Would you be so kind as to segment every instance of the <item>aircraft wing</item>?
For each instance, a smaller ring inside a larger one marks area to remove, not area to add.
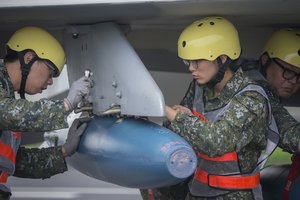
[[[171,97],[166,96],[166,92],[161,90],[165,86],[157,85],[147,71],[156,71],[182,73],[188,71],[177,56],[177,39],[181,31],[186,25],[199,18],[210,15],[221,15],[232,21],[240,31],[242,46],[247,46],[243,52],[243,56],[256,58],[267,36],[275,29],[281,27],[299,27],[300,14],[298,10],[300,2],[296,0],[266,0],[262,1],[256,0],[203,0],[199,1],[191,0],[91,0],[84,1],[76,0],[47,0],[43,1],[31,0],[26,1],[12,0],[0,2],[0,26],[1,39],[0,43],[4,46],[12,32],[23,26],[30,25],[42,26],[57,36],[63,43],[67,52],[68,67],[67,78],[69,83],[82,76],[85,69],[89,68],[98,76],[93,94],[94,105],[93,109],[97,112],[101,112],[113,105],[120,105],[122,114],[162,117],[164,113],[163,109],[165,102],[169,103]],[[65,88],[58,90],[56,86],[52,91],[66,91],[69,85],[65,83]],[[0,49],[0,54],[4,56],[4,49]],[[115,47],[119,44],[122,48]],[[50,92],[49,96],[55,95]]]

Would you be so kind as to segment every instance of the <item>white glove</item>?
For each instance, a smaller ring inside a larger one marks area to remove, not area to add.
[[[83,98],[88,98],[90,91],[93,86],[93,80],[89,77],[84,76],[79,79],[73,82],[70,89],[67,97],[64,101],[68,104],[69,110],[70,111],[74,110],[78,105],[80,103],[83,101]]]

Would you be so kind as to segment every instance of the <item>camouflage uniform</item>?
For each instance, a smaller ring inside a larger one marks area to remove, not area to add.
[[[64,107],[63,101],[59,100],[54,101],[44,99],[33,103],[23,99],[15,99],[14,91],[12,83],[8,75],[6,68],[0,63],[0,124],[1,130],[22,131],[37,131],[35,132],[67,128],[68,126],[66,119],[68,113]],[[44,149],[31,149],[19,148],[16,159],[15,175],[19,177],[34,178],[47,178],[55,174],[63,172],[67,170],[67,167],[61,151],[61,147],[62,146]]]
[[[295,120],[283,106],[279,97],[276,91],[267,81],[262,75],[259,71],[259,65],[258,61],[248,60],[242,67],[242,68],[246,75],[259,83],[264,89],[268,96],[271,106],[273,115],[275,119],[279,132],[280,136],[280,140],[278,146],[284,150],[290,153],[299,153],[298,149],[298,145],[300,140],[300,123]]]
[[[54,175],[60,173],[67,171],[67,166],[61,150],[61,145],[56,147],[52,147],[40,149],[36,148],[28,149],[21,147],[19,148],[16,159],[16,167],[15,171],[14,176],[24,178],[43,178],[41,179],[49,178]]]
[[[268,125],[268,117],[267,101],[262,95],[257,92],[245,92],[240,95],[233,96],[248,84],[254,82],[244,76],[242,70],[238,70],[224,88],[218,97],[213,97],[213,91],[209,88],[203,85],[204,95],[204,111],[208,112],[222,107],[231,101],[229,108],[224,114],[219,121],[214,123],[201,121],[195,116],[190,116],[184,113],[178,113],[171,124],[170,128],[184,138],[199,152],[213,157],[220,156],[226,153],[236,151],[238,156],[240,167],[242,173],[249,173],[253,171],[257,164],[257,160],[261,153],[265,148],[267,143]],[[213,199],[221,200],[226,199],[234,199],[238,200],[245,199],[253,199],[251,191],[234,191],[225,195],[212,198],[204,198],[192,196],[188,193],[185,199],[188,200]],[[192,109],[196,84],[193,80],[181,104],[186,107]],[[163,195],[159,188],[154,190],[155,196],[160,196],[159,200],[174,199]]]
[[[13,86],[7,72],[6,68],[0,65],[0,124],[1,130],[22,131],[29,131],[34,132],[55,130],[58,129],[67,128],[68,126],[66,119],[67,113],[69,112],[65,111],[64,104],[62,100],[51,100],[43,99],[39,101],[34,102],[30,102],[26,100],[22,99],[15,99],[14,91]]]

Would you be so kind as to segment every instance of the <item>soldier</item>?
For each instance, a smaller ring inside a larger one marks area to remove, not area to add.
[[[300,71],[300,40],[299,33],[292,29],[280,29],[272,34],[265,46],[260,57],[259,62],[253,61],[249,61],[242,67],[246,74],[263,86],[269,98],[272,108],[272,112],[275,118],[279,131],[281,139],[279,143],[280,147],[291,153],[296,153],[300,152],[300,135],[298,133],[300,128],[299,124],[288,112],[281,103],[281,98],[288,98],[300,90],[300,81],[299,77]]]
[[[270,85],[275,89],[276,93],[282,98],[288,98],[297,92],[300,88],[300,81],[299,77],[300,71],[300,33],[290,28],[285,28],[276,31],[273,33],[265,45],[263,52],[259,59],[260,65],[259,63],[261,73],[265,78]]]
[[[272,112],[276,122],[280,136],[278,146],[290,153],[295,154],[299,154],[300,150],[300,125],[288,112],[283,106],[281,102],[282,98],[287,99],[300,90],[300,81],[299,77],[300,71],[300,33],[290,28],[283,28],[272,33],[272,34],[266,43],[258,62],[256,61],[249,61],[243,65],[243,69],[247,75],[258,82],[264,89],[268,95],[272,108]],[[287,185],[284,190],[284,199],[288,199],[288,194],[291,188],[292,184],[300,170],[298,167],[296,172],[289,172],[295,174],[295,177],[290,176]],[[293,160],[299,162],[299,156],[294,156]],[[292,166],[299,166],[297,163],[293,162]],[[294,167],[290,169],[295,169]]]
[[[92,80],[86,77],[82,77],[71,85],[67,98],[63,100],[54,100],[42,99],[38,101],[32,102],[25,99],[25,93],[31,95],[40,93],[53,83],[51,77],[58,77],[65,63],[65,54],[63,49],[59,42],[49,33],[43,29],[36,27],[25,27],[15,32],[11,37],[7,43],[7,53],[4,59],[4,63],[0,65],[0,124],[1,130],[0,145],[0,199],[9,199],[11,194],[10,189],[6,184],[7,176],[13,175],[15,170],[17,176],[46,178],[57,173],[60,173],[66,170],[64,157],[72,155],[77,147],[80,135],[84,130],[86,124],[79,120],[75,121],[70,130],[67,142],[62,146],[42,150],[19,148],[22,133],[18,131],[46,131],[65,128],[69,127],[65,117],[83,100],[83,96],[87,96],[92,86]],[[20,92],[21,99],[16,99],[14,93],[16,91]]]
[[[269,113],[267,97],[262,88],[243,74],[238,61],[241,51],[238,33],[234,26],[227,20],[221,17],[208,17],[193,23],[184,29],[178,40],[178,54],[187,65],[194,79],[191,83],[181,105],[176,105],[172,107],[166,106],[166,117],[171,122],[170,128],[188,141],[195,150],[198,157],[198,165],[194,175],[189,183],[189,190],[185,199],[263,199],[259,180],[258,161],[262,151],[266,148],[268,133],[268,119]],[[154,199],[156,193],[154,189]]]

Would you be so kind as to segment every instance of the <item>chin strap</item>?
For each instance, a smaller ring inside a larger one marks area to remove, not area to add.
[[[38,60],[38,58],[37,56],[33,57],[31,61],[30,62],[26,64],[24,61],[24,54],[25,56],[24,52],[20,52],[18,55],[21,67],[22,77],[19,91],[17,92],[19,93],[21,98],[24,99],[25,99],[25,87],[27,78],[31,67],[33,63],[37,60]]]
[[[270,64],[271,64],[272,60],[272,59],[268,57],[268,58],[265,64],[262,63],[262,61],[261,57],[259,62],[260,64],[260,70],[259,70],[262,75],[266,78],[266,71]]]
[[[215,77],[212,80],[208,82],[209,87],[213,87],[223,79],[224,77],[225,72],[230,62],[228,61],[230,60],[228,57],[225,63],[222,63],[222,61],[220,57],[219,58],[218,56],[217,61],[219,68],[219,70]]]

